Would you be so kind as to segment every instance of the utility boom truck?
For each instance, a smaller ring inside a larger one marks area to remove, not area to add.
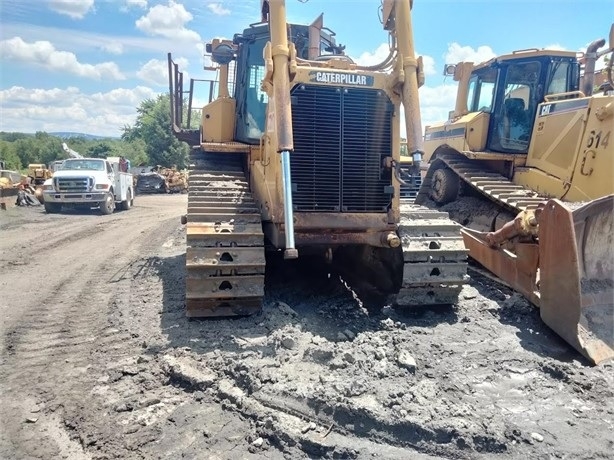
[[[44,206],[47,213],[58,213],[65,207],[89,208],[98,207],[103,215],[114,213],[116,206],[126,211],[132,206],[134,198],[133,181],[132,174],[120,172],[119,161],[118,157],[110,157],[106,159],[81,157],[64,160],[51,179],[46,180],[43,187]]]

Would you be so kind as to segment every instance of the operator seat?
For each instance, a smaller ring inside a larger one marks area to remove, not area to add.
[[[507,98],[504,102],[504,118],[503,122],[504,132],[503,138],[509,141],[526,141],[528,144],[529,134],[529,118],[525,109],[525,104],[523,98]]]

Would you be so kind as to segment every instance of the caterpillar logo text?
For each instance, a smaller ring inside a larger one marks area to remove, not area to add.
[[[366,86],[368,87],[373,86],[374,80],[372,76],[364,75],[340,73],[336,72],[328,72],[314,71],[309,73],[312,82],[323,83],[336,83],[344,85]]]

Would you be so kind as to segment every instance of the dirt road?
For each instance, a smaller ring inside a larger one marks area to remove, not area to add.
[[[614,447],[614,366],[592,367],[540,322],[538,312],[520,297],[483,278],[475,277],[457,307],[401,312],[386,308],[380,313],[369,313],[338,280],[310,262],[285,266],[273,256],[267,278],[265,307],[261,315],[230,320],[188,321],[184,315],[184,234],[178,218],[186,206],[186,195],[138,196],[133,209],[108,216],[81,214],[46,215],[41,208],[16,208],[0,212],[0,459],[174,459],[419,458],[489,459],[612,458]]]

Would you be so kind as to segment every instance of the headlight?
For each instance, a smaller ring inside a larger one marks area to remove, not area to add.
[[[105,190],[109,188],[109,184],[96,184],[95,187],[95,189],[100,190]]]
[[[47,184],[49,185],[44,185],[43,188],[44,191],[55,191],[55,189],[53,185],[51,184]]]

